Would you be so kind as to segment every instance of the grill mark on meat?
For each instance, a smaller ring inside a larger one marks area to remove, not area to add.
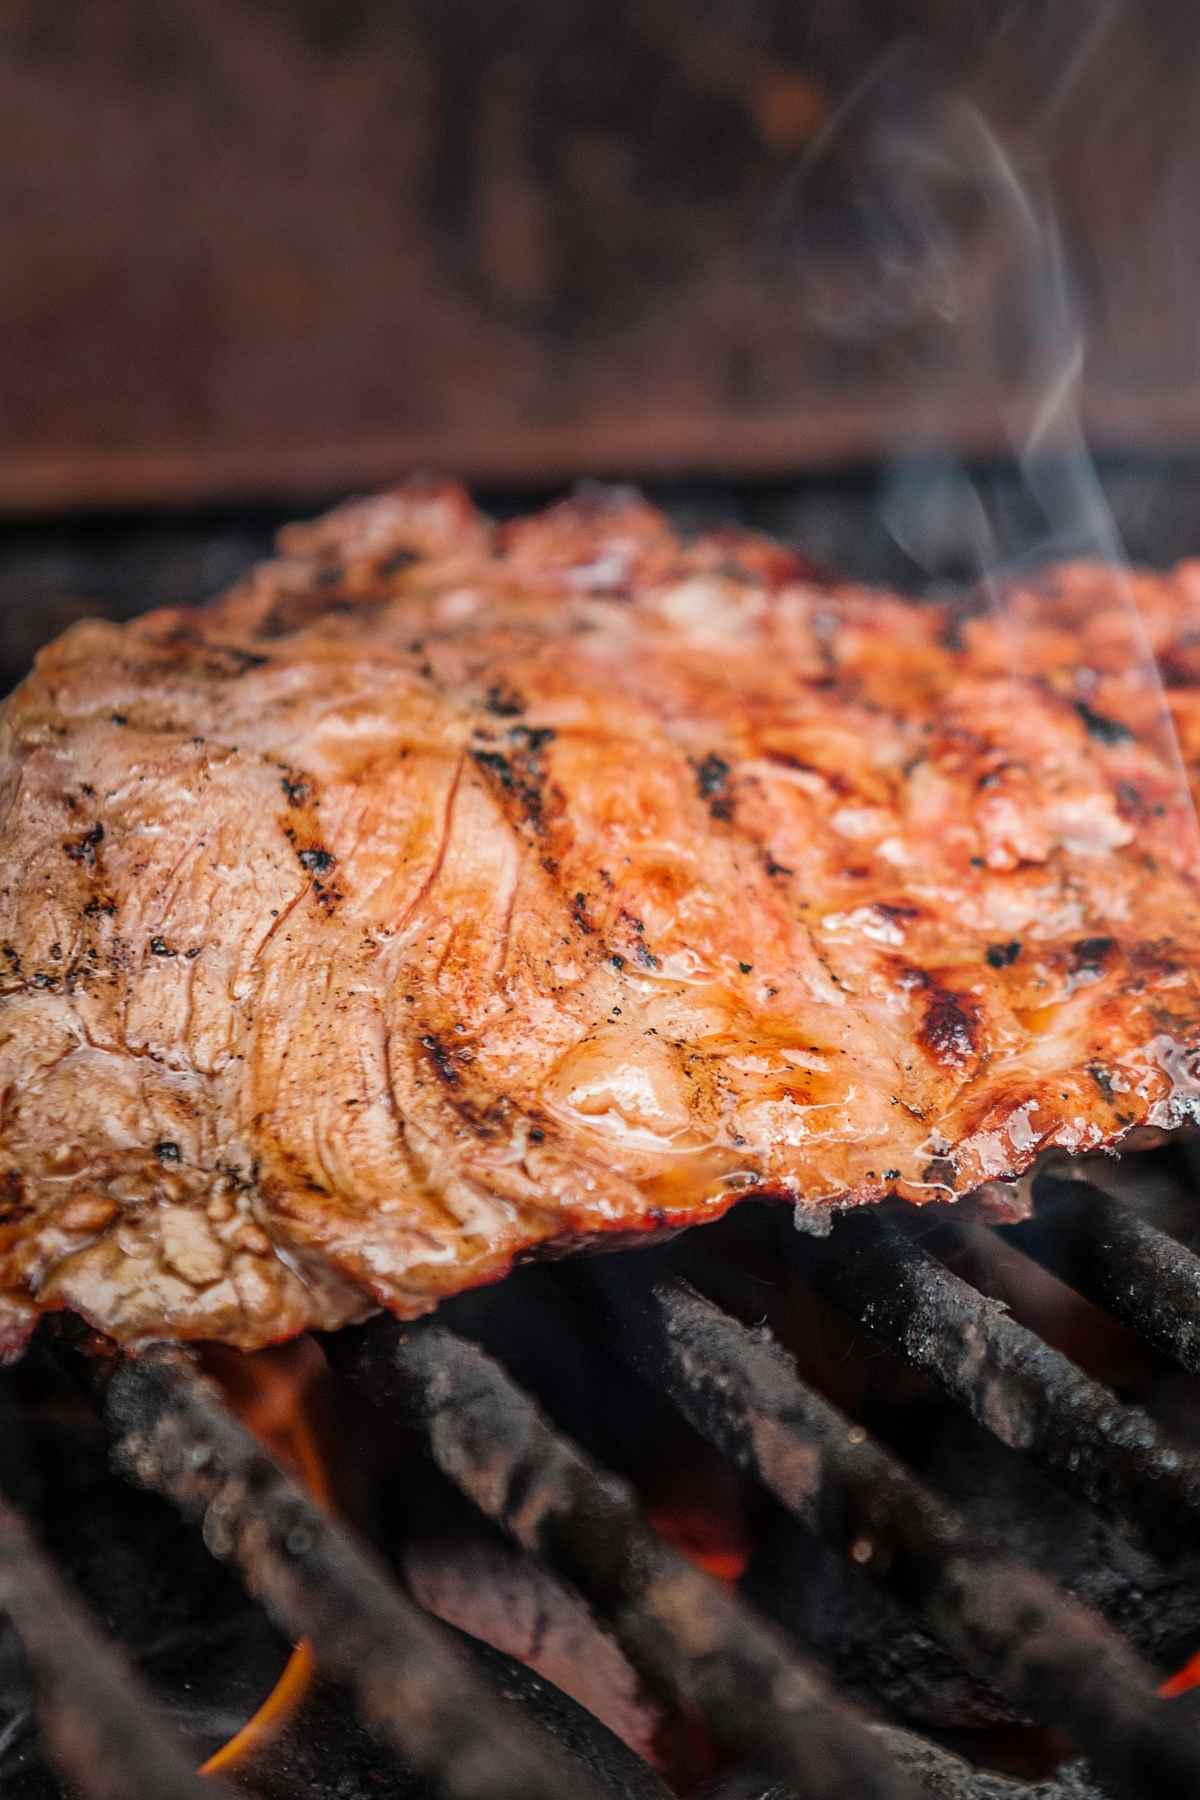
[[[94,869],[97,864],[97,851],[105,836],[105,829],[102,823],[97,822],[84,833],[76,838],[64,842],[63,849],[68,857],[88,869]]]
[[[544,834],[546,822],[545,769],[542,752],[558,735],[552,728],[533,728],[522,725],[512,728],[508,734],[510,749],[503,751],[484,746],[472,747],[471,756],[504,804],[506,815],[524,823],[538,838]]]
[[[421,1035],[420,1042],[427,1053],[430,1064],[441,1081],[448,1086],[454,1087],[459,1084],[461,1077],[455,1052],[448,1048],[435,1033],[428,1032]]]
[[[503,573],[467,513],[444,514],[421,579],[385,605],[370,584],[424,493],[369,504],[298,539],[278,583],[302,592],[312,643],[274,651],[267,685],[229,649],[259,653],[256,620],[289,596],[261,578],[169,643],[163,625],[85,628],[50,650],[5,714],[16,749],[0,758],[9,890],[0,887],[0,936],[44,983],[4,1000],[0,1087],[15,1089],[0,1135],[34,1212],[10,1230],[22,1255],[33,1255],[61,1197],[90,1176],[43,1178],[44,1116],[70,1120],[79,1170],[104,1169],[122,1231],[149,1251],[142,1264],[114,1247],[105,1282],[52,1291],[120,1331],[261,1341],[361,1311],[368,1295],[410,1312],[533,1249],[715,1215],[737,1190],[858,1204],[888,1185],[909,1201],[964,1190],[1081,1129],[1108,1145],[1134,1124],[1185,1116],[1200,1009],[1192,840],[1155,732],[1119,736],[1148,712],[1108,576],[1063,571],[1047,601],[1046,666],[1013,678],[1004,620],[961,618],[953,658],[940,643],[947,614],[831,586],[816,622],[802,593],[775,617],[759,549],[731,555],[710,609],[702,588],[714,575],[639,509],[566,510],[510,529]],[[254,1209],[275,1252],[243,1279],[230,1249],[227,1280],[164,1317],[144,1280],[159,1253],[135,1195],[151,1179],[174,1206],[202,1206],[224,1180],[203,1147],[217,1142],[257,1171]],[[171,809],[190,744],[215,750],[217,733],[244,747],[225,778],[190,795],[222,854],[187,862]],[[370,1147],[338,1098],[359,1096],[370,1006],[379,1005],[389,1109],[420,1153],[381,1124]],[[103,875],[36,834],[71,792],[73,840],[89,821],[83,775],[104,799]],[[1200,623],[1186,580],[1137,574],[1161,640]],[[194,1032],[247,1058],[235,1080],[175,1092]],[[47,1072],[38,1037],[77,1008],[85,1061]],[[606,568],[619,541],[625,609],[607,614],[572,570]],[[971,852],[980,807],[996,831],[1018,833],[1011,874]],[[141,1074],[139,1158],[121,1142],[130,1058]],[[328,802],[319,825],[298,785],[309,744]],[[263,920],[262,885],[243,880],[236,856],[268,871],[283,917]],[[81,925],[124,915],[128,928],[96,927],[104,960],[72,947]],[[204,937],[213,981],[172,980]],[[1094,670],[1087,696],[1100,736],[1074,705],[1076,667]],[[373,820],[413,868],[382,869]],[[810,925],[841,914],[826,962]],[[466,756],[474,751],[470,817],[457,808]],[[134,709],[153,746],[109,723]],[[147,932],[178,953],[149,968]],[[153,1157],[153,1144],[178,1143],[181,1163]],[[571,734],[559,753],[545,724],[549,716]],[[346,889],[335,916],[316,889]],[[411,952],[399,957],[390,894]],[[283,861],[275,820],[295,834]]]
[[[497,683],[489,687],[485,696],[484,703],[488,711],[499,717],[519,717],[526,709],[526,702],[523,696],[513,688],[502,683]]]
[[[925,996],[924,1017],[918,1036],[919,1040],[938,1063],[951,1069],[964,1070],[976,1059],[978,1049],[976,1039],[977,1017],[973,1001],[967,996],[953,992],[941,986],[924,971]]]
[[[1112,937],[1099,936],[1079,940],[1071,946],[1071,971],[1078,978],[1093,980],[1098,979],[1104,972],[1106,964],[1115,946],[1115,941]]]
[[[1099,712],[1084,699],[1076,699],[1075,710],[1089,735],[1104,745],[1111,746],[1133,742],[1134,736],[1132,730],[1122,722]]]
[[[729,763],[715,753],[710,753],[695,767],[698,792],[705,801],[713,818],[725,822],[731,821],[733,813],[733,800],[727,788],[731,771]]]

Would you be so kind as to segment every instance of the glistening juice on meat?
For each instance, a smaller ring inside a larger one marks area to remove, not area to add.
[[[1200,566],[1157,577],[1071,564],[1015,584],[989,611],[908,601],[824,579],[791,550],[739,532],[681,542],[662,516],[625,491],[592,493],[520,522],[494,527],[452,486],[401,488],[282,533],[279,556],[209,608],[77,626],[51,646],[0,715],[0,1269],[4,1343],[17,1349],[40,1309],[71,1307],[117,1339],[210,1338],[249,1348],[386,1308],[413,1316],[525,1255],[704,1221],[751,1193],[819,1211],[897,1194],[922,1203],[1018,1176],[1047,1150],[1096,1151],[1193,1122],[1200,1093],[1200,923],[1193,799],[1179,771],[1200,758]]]

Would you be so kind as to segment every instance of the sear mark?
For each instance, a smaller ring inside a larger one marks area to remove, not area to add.
[[[82,865],[89,867],[95,867],[97,848],[104,839],[105,833],[103,825],[97,822],[90,830],[78,838],[66,841],[63,846],[65,853],[73,860]]]
[[[514,687],[501,683],[497,683],[488,688],[485,698],[486,709],[498,717],[519,717],[526,709],[526,700]]]
[[[513,747],[509,753],[480,748],[472,749],[471,754],[477,766],[496,782],[503,794],[515,802],[523,822],[536,834],[543,834],[546,822],[547,800],[544,791],[546,773],[542,753],[556,735],[554,728],[519,725],[512,727],[508,734]],[[551,811],[555,802],[556,790],[550,787]]]
[[[1100,936],[1078,940],[1071,948],[1071,972],[1083,981],[1094,981],[1102,976],[1107,960],[1115,946],[1115,941],[1111,937]]]
[[[722,757],[710,752],[696,768],[697,785],[700,796],[707,801],[710,813],[715,818],[726,822],[732,817],[733,803],[727,788],[731,767]]]
[[[537,756],[547,745],[555,740],[557,733],[553,727],[532,727],[525,725],[519,725],[511,728],[509,735],[513,741],[524,748],[533,756]]]
[[[1107,1099],[1111,1101],[1114,1097],[1114,1086],[1111,1074],[1102,1064],[1094,1062],[1087,1065],[1087,1072],[1099,1091]]]
[[[478,749],[473,749],[471,755],[479,767],[495,777],[505,791],[512,792],[516,785],[514,773],[507,757],[500,752]]]
[[[442,1043],[440,1039],[432,1032],[421,1035],[420,1042],[424,1049],[428,1052],[430,1060],[439,1078],[448,1085],[455,1086],[460,1083],[460,1075],[454,1052]]]
[[[933,1058],[945,1067],[961,1069],[974,1060],[976,1053],[975,1033],[976,1021],[973,1005],[968,997],[954,993],[931,980],[928,987],[924,1018],[919,1037]]]
[[[1019,940],[1011,940],[1004,942],[996,942],[988,944],[985,954],[988,965],[994,969],[998,969],[1010,966],[1017,961],[1021,953],[1022,946]]]
[[[1133,732],[1123,723],[1095,710],[1082,698],[1075,701],[1075,709],[1089,735],[1098,741],[1110,746],[1133,741]]]
[[[334,867],[335,857],[324,848],[318,846],[299,850],[297,854],[299,862],[309,872],[315,874],[324,874]]]

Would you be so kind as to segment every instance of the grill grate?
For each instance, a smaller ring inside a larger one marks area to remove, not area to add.
[[[773,1630],[653,1534],[625,1483],[595,1467],[584,1454],[549,1425],[529,1396],[479,1347],[436,1324],[412,1329],[390,1324],[366,1332],[339,1364],[372,1397],[393,1404],[408,1422],[422,1424],[438,1465],[483,1511],[580,1589],[648,1680],[701,1713],[724,1744],[799,1781],[802,1793],[887,1798],[910,1790],[890,1769],[859,1716],[838,1702],[818,1673],[806,1667]]]
[[[1012,1233],[1015,1241],[1072,1287],[1130,1327],[1137,1334],[1193,1374],[1200,1374],[1200,1257],[1114,1198],[1087,1183],[1045,1178],[1039,1185],[1036,1228],[1021,1226]]]
[[[1200,1743],[1158,1702],[1150,1676],[1113,1630],[1031,1570],[973,1538],[965,1522],[827,1401],[798,1379],[787,1358],[772,1341],[744,1327],[683,1283],[654,1284],[636,1314],[621,1301],[641,1361],[648,1362],[698,1429],[761,1481],[785,1507],[826,1541],[873,1572],[915,1610],[952,1652],[1029,1716],[1048,1726],[1061,1726],[1124,1791],[1137,1792],[1148,1778],[1194,1782],[1200,1769]]]
[[[114,1432],[117,1461],[136,1481],[163,1494],[203,1527],[210,1551],[234,1561],[277,1625],[294,1640],[309,1638],[320,1666],[353,1690],[363,1721],[417,1767],[436,1775],[447,1795],[464,1800],[559,1800],[568,1776],[549,1751],[523,1738],[486,1685],[450,1646],[442,1630],[398,1590],[386,1571],[274,1464],[250,1432],[228,1413],[217,1390],[182,1351],[162,1345],[120,1366],[107,1391],[107,1414]],[[569,1777],[581,1800],[599,1800],[585,1772]]]
[[[819,1539],[871,1572],[1019,1714],[1064,1727],[1089,1760],[1032,1787],[978,1771],[913,1733],[878,1724],[840,1698],[779,1629],[671,1549],[645,1524],[631,1488],[560,1434],[500,1363],[438,1319],[409,1326],[383,1320],[330,1341],[334,1366],[399,1428],[418,1426],[435,1463],[479,1509],[581,1592],[652,1685],[702,1714],[716,1738],[764,1777],[739,1776],[719,1790],[721,1800],[937,1795],[968,1800],[1094,1800],[1102,1790],[1132,1797],[1200,1791],[1200,1734],[1192,1701],[1159,1701],[1149,1671],[1110,1623],[992,1543],[803,1379],[779,1344],[640,1254],[596,1262],[587,1281],[611,1317],[610,1345],[732,1461],[749,1472]],[[546,1736],[527,1729],[441,1627],[398,1590],[385,1568],[274,1464],[184,1352],[163,1345],[121,1363],[107,1380],[105,1410],[120,1467],[202,1525],[210,1550],[231,1561],[282,1631],[312,1641],[318,1664],[352,1690],[364,1723],[456,1800],[613,1793]],[[945,1267],[890,1216],[847,1216],[828,1240],[794,1239],[805,1277],[1010,1447],[1032,1454],[1103,1513],[1113,1513],[1163,1555],[1191,1543],[1200,1495],[1200,1460]],[[193,1774],[123,1665],[99,1639],[7,1503],[0,1503],[0,1606],[12,1620],[34,1679],[43,1734],[82,1795],[191,1798],[222,1790]],[[1200,1259],[1113,1199],[1079,1183],[1048,1181],[1034,1221],[1009,1236],[1195,1371]]]
[[[805,1265],[820,1289],[885,1344],[934,1379],[948,1395],[1005,1444],[1031,1456],[1100,1511],[1116,1513],[1155,1550],[1170,1555],[1200,1532],[1200,1455],[1171,1440],[1145,1411],[1128,1405],[923,1249],[894,1219],[863,1215],[846,1217],[835,1239],[813,1245]]]
[[[200,1779],[158,1721],[133,1672],[104,1640],[65,1588],[14,1508],[0,1498],[0,1611],[7,1614],[18,1634],[31,1675],[41,1732],[63,1769],[92,1800],[217,1800],[229,1791],[225,1785]]]

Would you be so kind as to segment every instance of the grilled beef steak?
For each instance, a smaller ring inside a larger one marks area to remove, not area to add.
[[[413,1315],[534,1249],[714,1218],[740,1196],[767,1192],[808,1206],[947,1197],[1025,1169],[1046,1147],[1114,1147],[1135,1127],[1183,1124],[1197,1107],[1200,944],[1195,823],[1167,706],[1188,768],[1200,757],[1200,566],[1127,579],[1088,566],[1057,568],[974,615],[825,582],[788,550],[735,532],[685,544],[636,496],[600,493],[496,529],[454,488],[421,486],[353,505],[283,534],[280,557],[208,610],[75,626],[4,706],[0,740],[0,1284],[10,1347],[41,1308],[73,1307],[116,1338],[210,1337],[249,1347],[386,1306]]]

